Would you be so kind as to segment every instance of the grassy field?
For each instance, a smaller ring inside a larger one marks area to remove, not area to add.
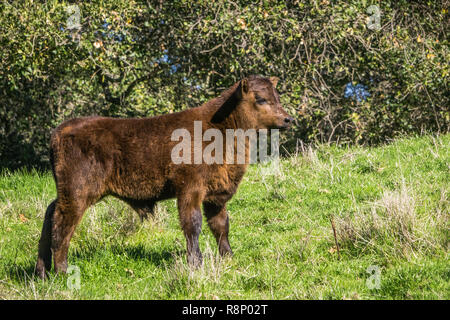
[[[238,192],[229,204],[230,218],[230,242],[235,254],[233,258],[220,259],[215,241],[204,220],[200,245],[204,255],[204,264],[198,269],[192,271],[186,263],[184,238],[178,220],[175,200],[159,203],[155,217],[143,222],[126,204],[109,197],[87,211],[73,238],[69,252],[69,265],[74,266],[71,274],[58,276],[54,274],[45,282],[35,278],[32,273],[37,255],[37,246],[46,207],[56,195],[51,173],[23,172],[1,172],[0,177],[0,299],[450,299],[450,265],[448,259],[449,237],[450,135],[400,139],[388,145],[375,148],[342,148],[326,146],[299,149],[297,153],[277,164],[253,165],[247,173]],[[333,235],[332,220],[335,226],[339,252]]]

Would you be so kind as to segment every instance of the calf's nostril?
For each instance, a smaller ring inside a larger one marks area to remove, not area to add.
[[[291,117],[286,117],[284,120],[285,123],[289,123],[293,121],[294,119]]]

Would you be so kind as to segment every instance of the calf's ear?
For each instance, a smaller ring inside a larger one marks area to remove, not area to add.
[[[248,81],[247,79],[243,79],[243,81],[242,79],[240,83],[241,93],[242,95],[247,94],[249,92],[249,88]]]
[[[270,77],[269,79],[272,84],[275,89],[279,80],[279,78],[274,76]]]

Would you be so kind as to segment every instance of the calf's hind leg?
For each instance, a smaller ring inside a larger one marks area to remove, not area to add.
[[[67,268],[67,255],[70,241],[77,225],[80,221],[84,212],[88,206],[85,201],[75,201],[72,200],[68,201],[57,201],[52,223],[52,235],[51,248],[54,260],[54,267],[56,272],[66,272]]]
[[[219,252],[221,256],[227,255],[232,255],[232,251],[229,242],[228,238],[229,228],[229,219],[227,211],[225,205],[217,205],[213,203],[205,202],[203,204],[204,213],[207,219],[208,224],[216,239],[219,248]]]

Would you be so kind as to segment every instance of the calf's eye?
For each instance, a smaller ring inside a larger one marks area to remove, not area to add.
[[[256,97],[256,102],[259,104],[263,104],[267,102],[266,99],[260,97]]]

